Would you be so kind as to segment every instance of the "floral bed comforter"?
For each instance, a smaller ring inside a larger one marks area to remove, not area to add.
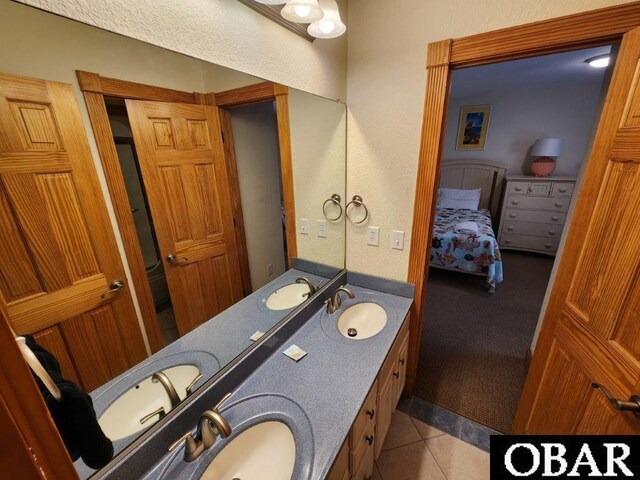
[[[503,267],[496,237],[492,227],[491,216],[489,210],[445,209],[436,209],[436,216],[434,224],[430,256],[430,265],[457,271],[486,275],[489,286],[494,291],[495,285],[503,281]],[[479,233],[463,234],[455,232],[456,225],[462,222],[476,222],[479,227]]]

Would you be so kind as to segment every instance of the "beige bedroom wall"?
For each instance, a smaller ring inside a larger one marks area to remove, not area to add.
[[[23,3],[155,45],[272,81],[334,99],[346,99],[346,36],[333,40],[321,40],[311,43],[269,20],[235,0],[82,0],[68,1],[33,0],[16,0]],[[340,9],[346,24],[346,1],[340,0]]]
[[[366,228],[347,225],[347,267],[353,270],[401,280],[407,279],[413,209],[426,75],[425,66],[427,43],[462,36],[627,2],[618,0],[538,0],[534,2],[522,0],[488,0],[473,3],[465,0],[431,1],[415,0],[349,0],[348,75],[347,85],[348,121],[348,197],[356,193],[362,195],[371,213],[370,225],[380,226],[380,247],[366,246]],[[390,246],[390,233],[395,229],[406,231],[404,251],[392,250]]]
[[[289,106],[296,220],[296,233],[298,257],[344,269],[345,243],[345,216],[334,222],[325,219],[322,208],[324,202],[336,193],[342,197],[342,206],[346,205],[345,198],[346,110],[344,104],[332,101],[294,89],[289,89]],[[317,220],[325,220],[327,224],[327,237],[318,237],[317,232]],[[300,234],[300,218],[306,218],[309,222],[310,234]],[[330,214],[335,212],[327,209]]]

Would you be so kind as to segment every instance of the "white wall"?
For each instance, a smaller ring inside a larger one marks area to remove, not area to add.
[[[426,47],[429,42],[468,35],[626,2],[618,0],[486,0],[474,3],[466,0],[428,1],[420,0],[349,0],[349,16],[347,102],[349,107],[348,126],[348,195],[362,194],[371,212],[371,225],[380,226],[380,247],[366,247],[366,228],[347,225],[347,267],[354,270],[402,280],[407,278],[409,251],[426,75]],[[393,229],[407,231],[404,251],[391,250],[389,236]]]
[[[248,257],[252,287],[254,291],[286,271],[281,202],[280,167],[276,117],[273,104],[268,102],[233,109],[231,117],[239,181]],[[268,264],[273,265],[273,272],[268,274]]]
[[[289,104],[291,140],[297,234],[297,256],[306,259],[344,269],[345,249],[345,221],[344,214],[337,222],[328,221],[323,213],[322,204],[334,194],[339,194],[342,199],[342,206],[346,205],[345,196],[346,173],[345,168],[346,142],[346,109],[344,105],[291,88],[289,92]],[[327,221],[327,237],[318,237],[317,232],[317,220]],[[301,218],[306,218],[309,222],[310,230],[308,234],[300,234],[299,223]],[[327,206],[327,211],[330,216],[337,213]]]
[[[72,1],[30,0],[17,0],[23,3],[133,38],[272,81],[334,99],[346,97],[346,36],[333,40],[318,40],[312,43],[283,28],[235,0],[76,0]],[[346,2],[341,2],[341,11],[346,23]]]
[[[489,160],[502,163],[508,166],[508,173],[517,174],[528,174],[531,159],[529,155],[530,149],[537,138],[548,137],[557,137],[563,140],[562,155],[557,159],[557,166],[554,175],[563,175],[576,176],[590,146],[591,129],[600,95],[601,82],[586,85],[549,88],[524,92],[512,92],[480,94],[465,97],[464,92],[457,92],[460,96],[452,97],[449,104],[443,156],[443,160],[460,159]],[[484,151],[455,151],[461,107],[473,105],[493,105]],[[455,76],[452,86],[452,94],[456,90]]]

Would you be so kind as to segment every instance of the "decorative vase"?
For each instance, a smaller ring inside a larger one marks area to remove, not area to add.
[[[532,162],[530,167],[533,175],[537,177],[547,177],[555,170],[556,164],[555,160],[552,158],[547,156],[543,156],[536,159]]]

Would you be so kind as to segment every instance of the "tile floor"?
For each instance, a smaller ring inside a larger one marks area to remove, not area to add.
[[[484,451],[397,410],[393,415],[392,422],[374,472],[372,480],[456,480],[460,479],[471,480],[489,479],[489,454]]]

